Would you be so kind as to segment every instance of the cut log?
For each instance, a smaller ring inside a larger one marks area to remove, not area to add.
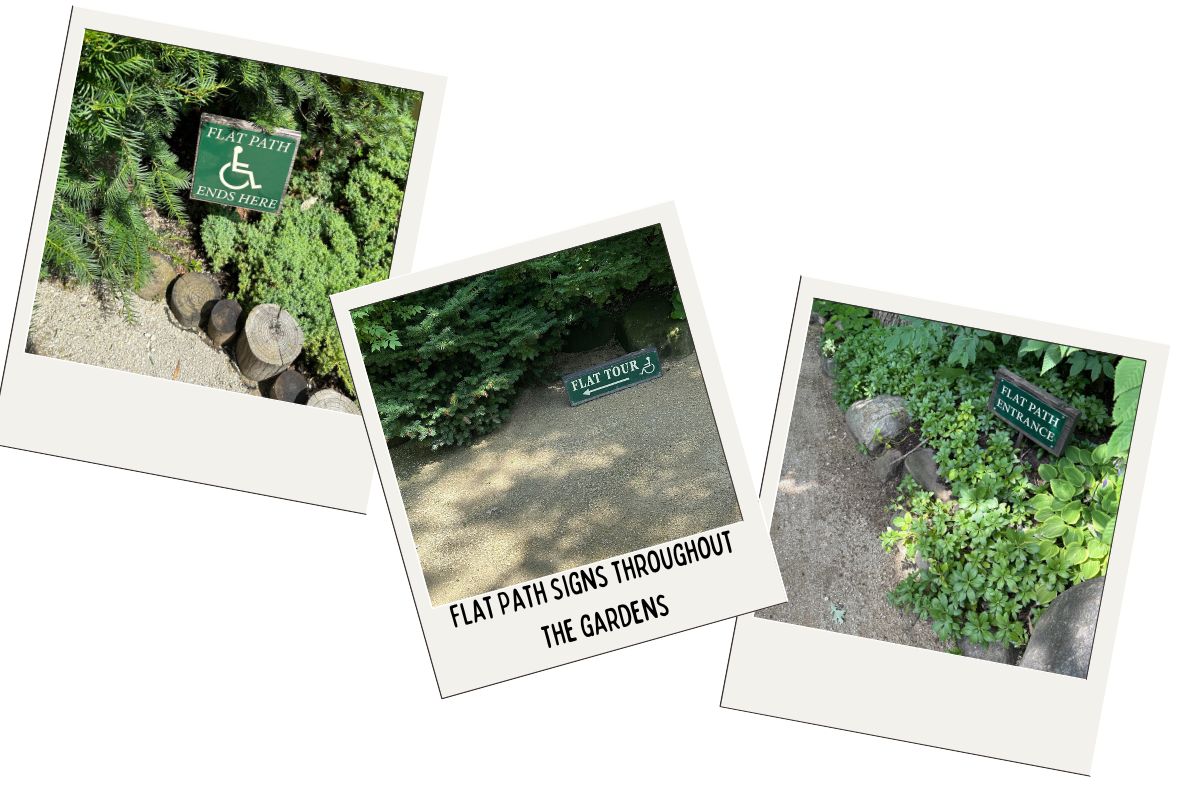
[[[169,294],[169,306],[181,327],[194,331],[199,328],[203,316],[220,297],[220,290],[215,280],[209,274],[189,272],[181,275],[171,283]]]
[[[286,402],[299,402],[300,397],[307,389],[307,379],[294,369],[287,369],[276,377],[273,382],[270,393],[274,399]]]
[[[236,334],[238,324],[243,310],[237,301],[230,299],[223,299],[215,303],[210,312],[207,327],[207,332],[211,341],[220,348]]]
[[[354,414],[359,414],[358,406],[347,397],[334,389],[323,389],[312,394],[308,400],[307,405],[314,407]]]
[[[276,376],[288,368],[299,354],[303,344],[303,334],[298,324],[291,315],[276,304],[262,304],[252,309],[246,317],[244,328],[237,342],[236,351],[237,364],[243,375],[252,381],[264,381]]]

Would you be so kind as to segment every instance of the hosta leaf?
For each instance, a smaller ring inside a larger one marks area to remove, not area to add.
[[[1030,498],[1029,503],[1032,508],[1037,509],[1049,508],[1053,505],[1054,501],[1051,495],[1043,492],[1036,494]]]
[[[1086,548],[1077,544],[1072,544],[1065,548],[1063,559],[1067,564],[1072,566],[1080,564],[1088,559],[1088,553]]]
[[[1038,530],[1038,534],[1044,538],[1050,538],[1055,539],[1061,536],[1065,529],[1065,524],[1061,518],[1056,515],[1046,520]]]
[[[1061,472],[1061,477],[1067,480],[1076,487],[1083,487],[1087,479],[1082,470],[1072,464],[1066,464]]]
[[[1080,518],[1082,509],[1082,505],[1079,500],[1073,500],[1065,505],[1060,514],[1064,522],[1069,525],[1074,525]]]
[[[1067,480],[1060,478],[1051,480],[1051,489],[1055,497],[1061,500],[1069,500],[1078,492],[1078,486]]]
[[[1091,559],[1082,563],[1080,570],[1080,575],[1086,580],[1096,577],[1100,573],[1102,562],[1100,559]]]
[[[1093,538],[1087,542],[1087,551],[1090,558],[1097,559],[1101,559],[1109,554],[1109,546],[1099,539]]]
[[[1041,478],[1046,481],[1050,481],[1058,477],[1058,471],[1055,466],[1048,464],[1043,464],[1038,467],[1038,473]]]
[[[1040,522],[1045,522],[1058,515],[1056,511],[1053,507],[1045,507],[1037,510],[1034,516],[1035,521]]]

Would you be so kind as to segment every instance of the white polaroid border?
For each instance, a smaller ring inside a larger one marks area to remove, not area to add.
[[[746,615],[736,621],[721,706],[736,709],[1082,774],[1089,771],[1145,476],[1167,354],[1166,346],[1015,317],[805,278],[801,280],[768,451],[761,501],[768,527],[773,513],[790,425],[806,423],[791,418],[813,299],[818,298],[1145,359],[1146,369],[1088,676],[1083,679],[953,655]],[[1042,736],[1031,732],[1029,720],[1056,719],[1054,730]]]
[[[3,374],[0,378],[0,445],[335,508],[365,513],[373,474],[357,416],[26,353],[26,347],[45,240],[85,28],[418,90],[424,93],[392,265],[392,274],[409,270],[432,158],[432,146],[442,105],[445,79],[436,76],[76,8],[72,11]],[[213,446],[220,441],[238,441],[238,456],[230,459],[228,449]],[[177,424],[181,415],[189,418],[187,427]]]
[[[782,602],[786,598],[769,535],[758,512],[751,474],[746,463],[674,206],[665,204],[437,268],[427,269],[332,296],[335,314],[362,408],[364,419],[442,698],[447,697],[728,618]],[[670,544],[728,530],[733,552],[621,584],[611,580],[607,587],[456,629],[451,620],[451,605],[432,606],[350,314],[353,309],[655,224],[661,223],[743,520],[728,526],[671,540]],[[670,614],[654,620],[548,649],[540,626],[660,593],[666,596]]]

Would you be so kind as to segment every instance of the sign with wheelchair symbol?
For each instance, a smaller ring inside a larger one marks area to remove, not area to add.
[[[284,129],[266,130],[251,122],[202,113],[190,196],[194,199],[263,212],[280,212],[301,137],[298,132]]]
[[[660,357],[656,347],[652,346],[615,359],[564,375],[561,379],[570,406],[576,406],[641,384],[661,376],[662,370]]]

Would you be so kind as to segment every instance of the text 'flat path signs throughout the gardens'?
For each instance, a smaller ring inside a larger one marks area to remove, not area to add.
[[[571,406],[576,406],[594,399],[620,391],[661,376],[662,370],[658,350],[653,346],[574,373],[561,376]]]
[[[279,212],[301,138],[298,132],[279,128],[269,133],[253,123],[202,113],[198,136],[191,192],[191,198],[205,201],[265,212]]]
[[[1055,455],[1061,455],[1071,436],[1079,411],[1004,368],[996,370],[996,381],[990,402],[992,412],[1028,438]]]

